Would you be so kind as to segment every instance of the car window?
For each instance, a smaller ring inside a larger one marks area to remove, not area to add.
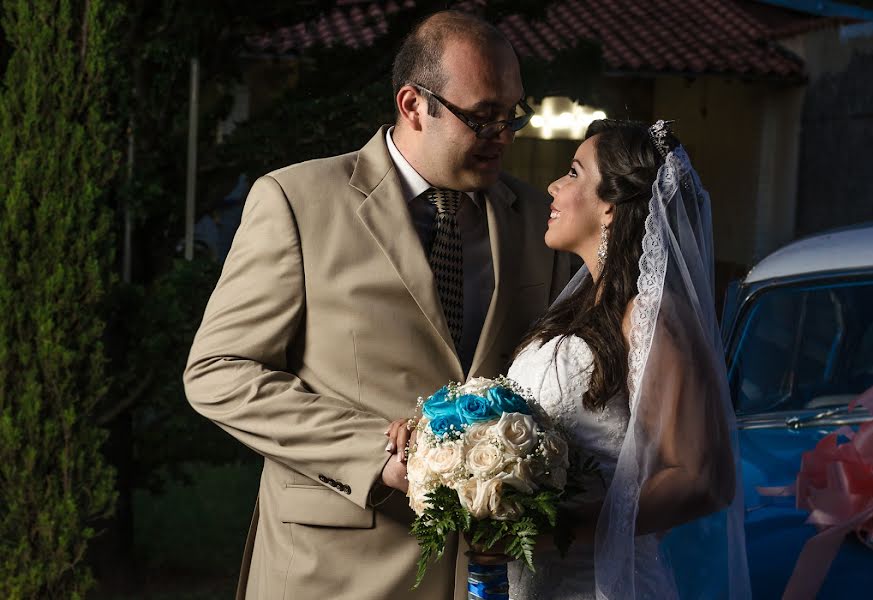
[[[857,281],[774,288],[761,293],[746,310],[735,342],[729,354],[729,378],[736,409],[742,414],[815,408],[845,404],[854,396],[873,385],[873,281]]]

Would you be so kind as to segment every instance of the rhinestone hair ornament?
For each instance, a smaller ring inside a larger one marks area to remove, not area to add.
[[[668,141],[668,136],[673,134],[669,126],[676,121],[673,120],[659,120],[649,127],[648,132],[652,142],[662,157],[666,159],[667,155],[672,151],[671,145]]]

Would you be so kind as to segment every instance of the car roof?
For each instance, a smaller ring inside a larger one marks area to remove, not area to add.
[[[829,231],[807,237],[788,244],[764,258],[752,269],[745,279],[745,283],[749,284],[771,279],[820,272],[873,269],[873,222]]]

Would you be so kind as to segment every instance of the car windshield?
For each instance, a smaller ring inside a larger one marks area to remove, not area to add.
[[[762,292],[746,311],[730,352],[729,382],[738,414],[811,409],[844,405],[855,396],[873,385],[873,280],[847,281],[779,287]]]

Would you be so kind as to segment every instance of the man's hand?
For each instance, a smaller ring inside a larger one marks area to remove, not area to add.
[[[406,463],[396,460],[392,456],[386,463],[382,471],[381,478],[384,485],[401,491],[405,493],[408,487]]]

